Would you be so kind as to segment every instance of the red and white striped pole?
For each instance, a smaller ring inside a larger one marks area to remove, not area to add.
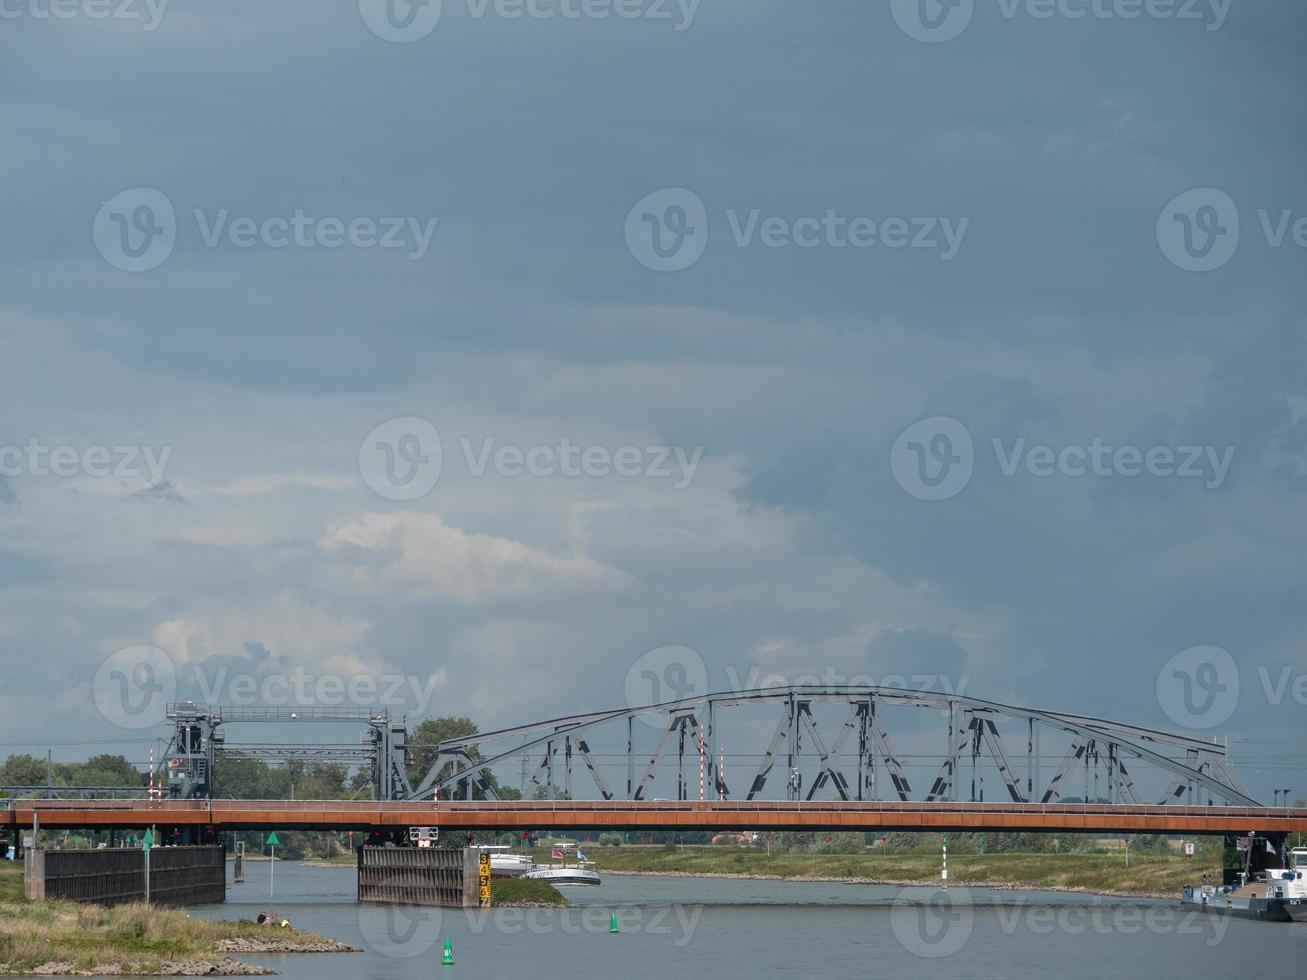
[[[719,766],[717,778],[719,794],[719,800],[724,801],[725,784],[724,780],[725,764],[725,759],[724,744],[718,747],[720,751],[719,758]]]
[[[147,797],[153,803],[155,796],[155,777],[154,754],[154,747],[152,743],[149,750],[149,776]]]
[[[699,803],[705,802],[705,781],[706,759],[706,749],[702,724],[698,726],[699,768]]]

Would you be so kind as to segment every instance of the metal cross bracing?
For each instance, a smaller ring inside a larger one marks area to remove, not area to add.
[[[956,694],[867,686],[832,687],[800,685],[693,697],[644,706],[562,717],[444,741],[434,753],[434,763],[413,791],[412,798],[496,799],[494,769],[524,766],[531,774],[523,794],[579,799],[572,770],[578,758],[591,778],[584,793],[605,801],[620,798],[600,760],[614,760],[625,767],[625,800],[650,800],[660,776],[681,801],[697,796],[686,777],[686,764],[703,768],[707,796],[712,799],[735,799],[723,777],[715,747],[724,722],[745,709],[769,708],[779,713],[750,780],[742,784],[744,800],[763,799],[769,787],[794,802],[826,798],[842,801],[914,800],[912,769],[929,765],[935,774],[916,790],[923,802],[985,802],[985,773],[996,776],[1000,798],[1014,803],[1055,803],[1069,799],[1136,805],[1146,801],[1138,775],[1166,788],[1152,800],[1162,804],[1258,806],[1231,768],[1224,744],[1098,718],[1004,704]],[[896,751],[887,717],[903,709],[920,709],[940,719],[935,732],[923,731],[920,720],[895,729],[919,745],[924,739],[939,747],[928,764],[917,761],[929,754]],[[843,721],[829,736],[818,721],[827,705],[844,706]],[[636,732],[647,731],[650,718],[657,722],[655,748],[641,750]],[[735,772],[751,753],[730,752]],[[779,762],[786,768],[783,778],[773,774]],[[615,746],[614,751],[596,752],[596,745]],[[1048,779],[1043,772],[1057,759]]]
[[[367,767],[371,773],[375,800],[405,800],[414,795],[407,777],[407,729],[403,717],[392,718],[387,711],[356,707],[281,707],[202,705],[190,701],[167,705],[167,716],[174,726],[173,734],[159,760],[155,778],[169,795],[184,799],[212,798],[214,765],[220,759],[255,759],[273,764],[297,762],[334,763]],[[361,738],[355,743],[227,742],[224,726],[235,723],[294,724],[363,724]]]

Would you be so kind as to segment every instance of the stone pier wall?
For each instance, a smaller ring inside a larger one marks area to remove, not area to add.
[[[480,851],[475,848],[407,848],[363,847],[358,850],[358,901],[368,903],[389,903],[458,908],[476,907],[480,904],[478,869]]]
[[[145,901],[145,857],[141,849],[125,848],[88,850],[29,850],[25,852],[25,895],[31,900],[62,900],[110,905]],[[191,847],[156,847],[150,851],[150,899],[153,904],[178,906],[225,902],[226,874],[224,848],[215,846]]]

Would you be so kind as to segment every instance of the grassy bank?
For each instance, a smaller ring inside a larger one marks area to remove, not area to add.
[[[532,879],[514,878],[493,880],[491,886],[491,904],[496,907],[511,906],[546,907],[570,907],[570,902],[553,886],[545,881]]]
[[[1184,885],[1198,881],[1205,871],[1220,877],[1220,851],[1190,858],[1179,855],[1132,855],[1127,870],[1123,854],[1012,854],[950,855],[949,876],[950,884],[1006,888],[1080,890],[1106,894],[1176,896]],[[687,846],[673,851],[660,848],[594,848],[587,852],[601,872],[755,876],[849,880],[894,884],[933,885],[941,879],[939,855],[868,853],[858,854],[772,853],[707,846]]]
[[[305,867],[328,868],[355,868],[357,864],[357,855],[352,852],[347,854],[335,855],[328,857],[305,857],[302,862]]]
[[[70,973],[160,975],[168,964],[185,964],[184,968],[196,973],[210,966],[224,973],[270,972],[233,963],[225,954],[230,948],[250,952],[332,948],[334,944],[315,935],[288,929],[274,929],[249,922],[214,921],[188,918],[184,912],[134,904],[110,908],[65,902],[29,902],[22,897],[22,866],[5,861],[0,864],[0,974],[27,974],[39,967],[54,968],[53,972]]]

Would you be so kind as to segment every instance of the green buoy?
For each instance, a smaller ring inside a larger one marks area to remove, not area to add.
[[[452,940],[446,937],[444,944],[442,959],[442,965],[447,966],[454,965],[454,961],[452,947]]]
[[[615,911],[610,914],[610,933],[615,934],[619,933],[618,919]]]

